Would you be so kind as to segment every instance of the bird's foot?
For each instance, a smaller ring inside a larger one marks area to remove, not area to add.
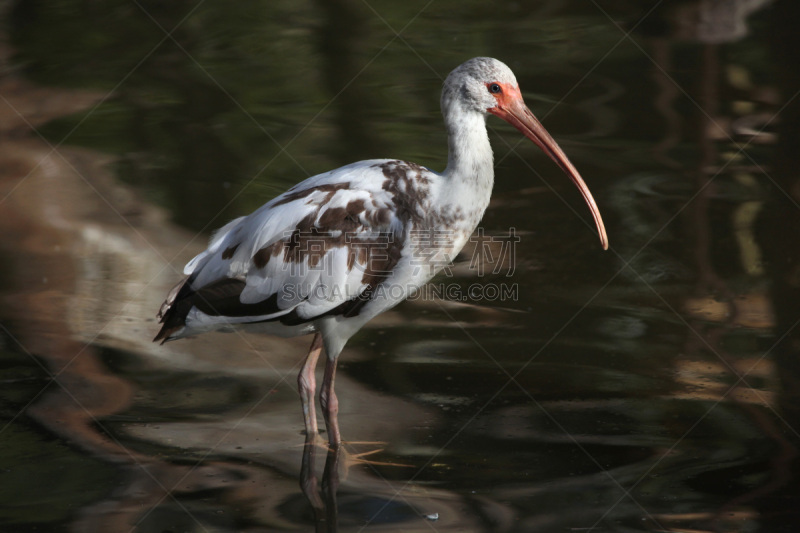
[[[378,466],[410,467],[414,465],[405,464],[386,461],[378,461],[365,458],[385,451],[387,443],[379,441],[346,441],[342,443],[344,462],[347,468],[359,464],[363,465]],[[382,446],[378,448],[356,453],[353,448],[353,445],[360,445]]]

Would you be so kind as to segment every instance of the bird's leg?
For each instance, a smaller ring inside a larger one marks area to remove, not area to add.
[[[315,404],[315,395],[316,385],[315,370],[318,359],[323,347],[322,336],[320,333],[315,333],[310,349],[302,368],[298,376],[298,387],[302,403],[306,435],[306,444],[312,443],[318,433]]]
[[[337,448],[341,442],[341,437],[338,422],[338,400],[334,390],[334,384],[337,361],[338,358],[327,357],[320,397],[320,401],[323,411],[329,436],[329,442],[332,448]]]

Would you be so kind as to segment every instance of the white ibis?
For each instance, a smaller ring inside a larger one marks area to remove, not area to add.
[[[493,114],[512,124],[557,163],[579,188],[592,213],[604,250],[609,246],[601,215],[587,186],[559,146],[525,105],[513,72],[497,59],[478,57],[465,62],[450,73],[444,83],[441,106],[448,135],[449,153],[447,167],[441,174],[407,161],[383,159],[361,161],[306,179],[247,216],[232,221],[215,233],[207,249],[189,262],[183,272],[188,276],[172,289],[157,315],[163,325],[154,340],[169,341],[211,330],[241,328],[284,336],[315,334],[298,379],[307,439],[318,434],[315,406],[315,366],[323,347],[327,356],[320,400],[332,448],[341,443],[334,383],[337,359],[348,339],[372,318],[396,305],[427,282],[461,250],[480,221],[490,201],[494,177],[492,152],[486,128],[487,114]]]

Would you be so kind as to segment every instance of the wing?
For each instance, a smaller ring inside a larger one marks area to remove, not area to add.
[[[396,180],[387,170],[392,162],[374,160],[357,163],[308,179],[263,206],[249,216],[232,221],[214,235],[207,249],[189,262],[183,271],[189,277],[171,292],[158,315],[164,325],[156,340],[178,338],[202,330],[238,323],[276,321],[288,326],[300,325],[330,314],[354,315],[369,300],[375,287],[387,278],[399,260],[411,212],[424,209],[409,200],[410,180],[403,195],[398,195]]]

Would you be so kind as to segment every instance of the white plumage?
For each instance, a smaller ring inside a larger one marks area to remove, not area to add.
[[[608,245],[600,214],[586,186],[563,152],[525,106],[512,72],[502,62],[489,58],[475,58],[459,66],[447,77],[442,94],[442,109],[448,133],[449,155],[447,168],[440,174],[413,163],[386,159],[362,161],[307,179],[248,215],[230,222],[214,235],[207,249],[185,265],[186,278],[170,292],[158,315],[163,325],[155,340],[172,340],[210,330],[238,327],[285,336],[316,333],[307,360],[298,378],[308,438],[318,433],[313,406],[315,363],[324,344],[328,360],[320,398],[327,421],[331,446],[340,443],[337,417],[338,405],[333,389],[336,361],[347,340],[370,319],[405,299],[411,292],[426,283],[461,250],[488,207],[493,181],[493,158],[484,122],[490,112],[510,122],[555,160],[579,187],[594,216],[604,248]]]

